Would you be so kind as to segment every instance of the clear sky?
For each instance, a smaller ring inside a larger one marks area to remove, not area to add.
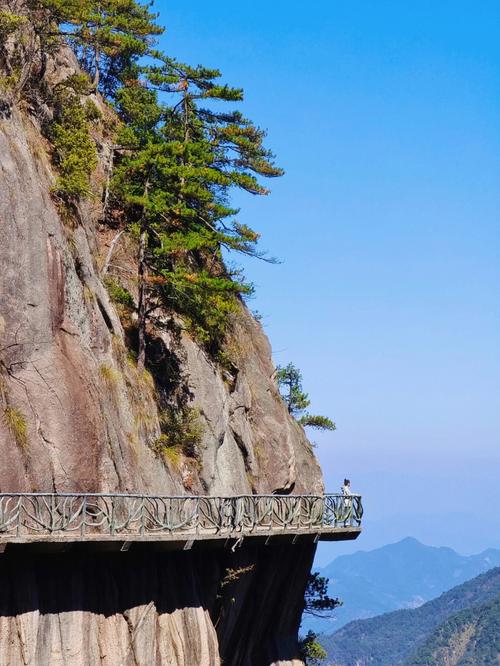
[[[230,0],[179,2],[159,0],[162,22],[168,27],[161,46],[179,59],[221,68],[225,81],[246,89],[245,113],[269,132],[268,143],[287,175],[273,183],[270,198],[236,197],[243,210],[238,218],[263,232],[262,246],[284,261],[273,267],[256,261],[244,264],[258,291],[250,306],[260,311],[278,363],[293,362],[302,369],[313,411],[333,416],[339,429],[333,434],[315,435],[328,489],[336,492],[345,474],[351,478],[353,489],[365,495],[367,527],[355,548],[368,548],[409,535],[471,553],[489,545],[500,546],[500,4],[497,0],[420,0],[412,3],[393,0],[316,0],[309,2],[258,0],[241,4]],[[320,552],[319,563],[332,559],[347,547],[330,545]]]

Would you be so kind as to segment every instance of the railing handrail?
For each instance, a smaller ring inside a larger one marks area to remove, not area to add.
[[[283,499],[288,498],[314,498],[321,499],[329,497],[356,498],[362,498],[360,494],[352,494],[348,495],[341,493],[307,494],[250,494],[228,495],[156,495],[144,493],[113,493],[91,492],[0,492],[0,498],[5,497],[23,497],[27,496],[32,497],[96,497],[111,498],[115,497],[143,499],[149,498],[162,499],[196,499],[200,498],[209,499],[227,499],[250,498],[279,498]]]
[[[250,494],[227,496],[197,495],[159,495],[116,493],[85,493],[17,492],[13,493],[0,493],[0,534],[3,540],[7,537],[34,539],[71,538],[78,534],[77,540],[104,538],[167,539],[173,540],[185,537],[200,539],[252,536],[259,533],[278,534],[322,533],[360,527],[363,511],[361,496],[340,494]]]

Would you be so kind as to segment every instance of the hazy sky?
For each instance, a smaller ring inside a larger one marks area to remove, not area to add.
[[[226,82],[246,89],[245,113],[270,132],[268,140],[287,176],[273,183],[270,198],[237,197],[243,208],[239,219],[263,232],[262,246],[284,261],[278,266],[246,262],[247,272],[258,288],[251,307],[262,312],[278,364],[292,361],[301,368],[314,411],[333,416],[339,429],[333,434],[315,436],[328,490],[337,491],[344,475],[351,477],[353,488],[365,496],[367,528],[355,548],[367,548],[408,535],[471,552],[489,545],[500,546],[500,57],[500,5],[497,0],[422,1],[318,0],[311,2],[268,0],[175,3],[160,0],[161,20],[168,27],[161,46],[182,60],[221,68]],[[330,544],[319,556],[325,562],[347,548]]]

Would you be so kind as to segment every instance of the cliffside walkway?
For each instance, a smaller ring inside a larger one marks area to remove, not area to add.
[[[64,544],[90,543],[127,550],[140,544],[155,544],[174,549],[188,549],[202,543],[231,546],[245,539],[263,539],[264,543],[354,539],[360,534],[363,509],[360,495],[347,497],[335,494],[315,495],[247,495],[228,497],[200,496],[152,496],[135,494],[1,493],[0,498],[0,553],[10,544]]]

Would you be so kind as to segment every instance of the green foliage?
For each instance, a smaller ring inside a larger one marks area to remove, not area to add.
[[[162,455],[175,469],[179,469],[182,459],[182,449],[178,446],[170,445],[168,435],[163,434],[158,438],[156,439],[152,446],[153,451],[159,455]]]
[[[83,106],[80,100],[80,95],[85,85],[89,80],[85,77],[72,77],[57,89],[55,100],[56,120],[51,131],[51,138],[53,143],[56,163],[59,173],[55,190],[62,196],[72,199],[90,194],[90,177],[97,165],[97,155],[95,143],[90,134],[89,106]]]
[[[27,21],[27,17],[12,12],[5,9],[0,11],[0,61],[8,63],[8,67],[2,67],[6,74],[0,76],[0,92],[11,93],[15,91],[22,77],[24,63],[21,55],[22,51],[21,44],[23,40],[23,36],[19,30]]]
[[[281,395],[288,408],[289,413],[294,416],[301,425],[311,427],[316,429],[334,431],[336,427],[335,423],[326,416],[312,415],[308,413],[303,413],[310,404],[308,394],[303,391],[302,384],[302,376],[300,370],[291,363],[286,366],[278,366],[276,372],[276,376]]]
[[[94,84],[106,95],[112,95],[125,71],[133,61],[146,54],[153,43],[155,35],[161,34],[162,30],[155,22],[156,15],[149,12],[148,6],[134,0],[30,0],[31,7],[37,11],[38,21],[38,32],[49,38],[55,29],[66,38],[74,49],[83,68],[91,75]]]
[[[116,387],[121,379],[121,373],[114,368],[108,365],[102,364],[99,368],[100,375],[105,382],[109,387]]]
[[[0,76],[0,91],[9,92],[13,91],[19,83],[21,74],[21,69],[17,67],[12,69],[12,73],[6,76]]]
[[[116,166],[113,182],[114,196],[126,207],[128,218],[134,221],[131,226],[144,245],[144,265],[150,277],[145,281],[148,302],[166,306],[182,316],[189,331],[215,353],[222,343],[230,315],[237,309],[239,296],[251,294],[252,287],[246,283],[239,272],[229,271],[223,262],[222,249],[264,258],[256,248],[258,234],[235,220],[236,210],[227,204],[231,188],[242,189],[261,196],[269,192],[258,181],[257,176],[272,177],[283,173],[273,165],[273,155],[263,147],[264,133],[236,111],[220,112],[209,107],[212,102],[236,102],[242,100],[242,91],[218,83],[219,72],[199,66],[195,68],[177,62],[160,53],[154,53],[156,64],[131,70],[127,84],[116,93],[116,104],[124,123],[119,142],[129,147]],[[168,105],[159,101],[158,92],[169,101]]]
[[[94,123],[102,119],[103,115],[95,103],[91,99],[87,99],[84,105],[85,118],[90,122]]]
[[[290,363],[286,367],[278,366],[276,372],[276,376],[282,397],[286,404],[290,414],[297,416],[311,404],[307,393],[303,392],[302,387],[302,376],[300,370]]]
[[[27,17],[19,15],[3,9],[0,13],[0,39],[5,39],[9,35],[13,33],[17,30],[24,24],[27,22]]]
[[[327,654],[323,647],[317,642],[317,634],[310,630],[299,642],[299,646],[300,656],[307,666],[320,666],[327,657]]]
[[[156,441],[153,448],[159,453],[166,453],[171,449],[176,449],[188,457],[197,458],[199,446],[201,444],[203,433],[203,426],[200,420],[198,410],[187,406],[169,406],[160,414],[160,422],[162,434]]]
[[[4,408],[3,421],[13,436],[16,442],[22,449],[26,449],[28,444],[27,435],[27,423],[25,417],[19,410],[8,405]]]
[[[334,609],[342,605],[342,601],[336,598],[333,598],[328,595],[328,578],[321,576],[317,571],[310,574],[307,584],[304,597],[304,613],[319,617],[329,617],[332,613]]]
[[[108,276],[105,280],[106,287],[111,298],[114,302],[124,306],[127,308],[131,309],[135,307],[135,303],[133,297],[128,290],[118,283],[118,281]]]
[[[267,259],[257,248],[258,233],[236,220],[237,210],[228,202],[231,191],[239,188],[257,196],[269,193],[258,178],[271,178],[282,174],[269,150],[264,147],[265,133],[233,107],[244,99],[242,90],[221,83],[219,71],[201,66],[191,67],[153,49],[156,36],[162,32],[149,5],[136,0],[27,0],[34,29],[41,45],[42,59],[63,41],[70,44],[88,76],[77,81],[75,76],[60,86],[55,101],[55,121],[51,134],[59,176],[56,188],[64,199],[73,199],[90,194],[90,177],[96,165],[96,151],[89,124],[99,119],[99,111],[91,101],[82,102],[82,97],[97,88],[113,103],[122,123],[114,156],[110,203],[106,209],[118,219],[126,221],[126,230],[138,239],[138,367],[145,367],[146,323],[160,306],[181,316],[187,329],[216,357],[223,346],[230,316],[239,308],[241,298],[253,292],[239,271],[228,268],[222,254],[226,251]]]
[[[324,416],[305,414],[298,419],[298,421],[301,425],[311,427],[316,429],[332,431],[336,429],[335,423],[329,418]]]

